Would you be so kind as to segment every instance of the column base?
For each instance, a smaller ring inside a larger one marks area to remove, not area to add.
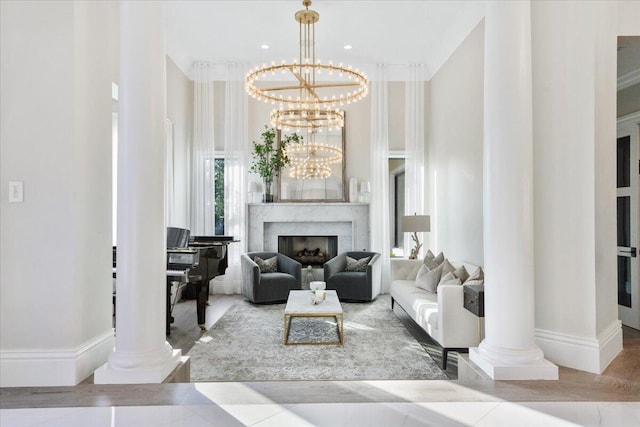
[[[167,378],[181,361],[181,349],[173,349],[170,358],[159,365],[149,367],[131,368],[122,369],[113,367],[108,363],[106,363],[94,372],[94,384],[126,384],[161,383]]]
[[[530,363],[514,364],[508,364],[487,360],[480,352],[478,347],[469,348],[469,359],[479,367],[494,380],[558,380],[559,376],[558,367],[552,363],[544,359]]]

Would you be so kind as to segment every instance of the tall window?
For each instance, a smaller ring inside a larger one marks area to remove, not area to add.
[[[215,158],[214,163],[214,198],[215,202],[214,213],[214,219],[215,235],[224,235],[224,162],[224,158]]]
[[[405,172],[403,171],[394,175],[394,190],[395,200],[394,207],[395,211],[394,230],[394,239],[392,243],[394,248],[404,248],[404,233],[402,229],[401,220],[405,213],[404,205],[405,201],[404,195],[405,193]]]
[[[389,191],[390,201],[389,205],[390,231],[390,240],[393,256],[404,256],[404,233],[401,226],[401,220],[405,213],[405,160],[403,155],[396,154],[389,158]]]

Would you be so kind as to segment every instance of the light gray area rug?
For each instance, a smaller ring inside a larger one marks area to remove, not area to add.
[[[299,345],[287,346],[283,345],[284,304],[268,305],[254,305],[246,301],[240,301],[230,308],[188,353],[191,358],[191,380],[195,382],[214,381],[333,380],[386,380],[419,379],[448,379],[422,347],[405,328],[389,307],[389,298],[380,297],[372,303],[343,303],[345,336],[345,345]],[[293,318],[289,341],[334,341],[338,339],[335,318]]]

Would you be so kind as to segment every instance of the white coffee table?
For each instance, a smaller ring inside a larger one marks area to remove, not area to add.
[[[312,304],[311,299],[311,291],[305,290],[292,290],[289,294],[284,314],[284,345],[291,345],[309,344],[314,345],[344,345],[344,316],[342,308],[335,290],[326,290],[326,300],[318,304]],[[289,335],[292,317],[326,317],[335,318],[337,322],[339,341],[331,342],[301,342],[289,343]]]

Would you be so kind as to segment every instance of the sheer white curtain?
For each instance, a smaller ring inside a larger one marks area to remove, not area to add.
[[[234,236],[239,242],[228,245],[228,267],[225,274],[224,285],[225,293],[241,293],[241,280],[240,255],[246,251],[247,243],[246,221],[247,215],[247,183],[249,148],[247,139],[248,117],[247,97],[244,86],[246,67],[241,64],[228,64],[228,79],[226,83],[225,98],[225,139],[224,143],[225,179],[224,183],[225,193],[225,234]]]
[[[197,62],[193,65],[195,70],[194,91],[194,113],[192,157],[191,168],[191,216],[190,227],[191,235],[213,235],[215,231],[214,226],[213,167],[210,163],[214,156],[214,86],[213,65],[205,62]]]
[[[376,66],[375,74],[371,84],[371,190],[370,213],[371,246],[372,250],[380,253],[382,258],[382,293],[389,292],[390,276],[390,252],[389,193],[389,169],[388,164],[389,142],[388,107],[388,71],[386,65],[380,64]]]
[[[411,215],[415,213],[419,215],[427,214],[425,210],[425,161],[425,140],[424,129],[425,117],[424,94],[424,84],[425,66],[421,64],[410,64],[409,69],[409,78],[405,85],[405,150],[406,154],[405,167],[405,215]],[[414,245],[411,239],[405,238],[404,250],[405,254],[409,254]],[[423,233],[419,233],[420,242],[425,243]],[[423,254],[426,250],[424,247],[421,250]]]

